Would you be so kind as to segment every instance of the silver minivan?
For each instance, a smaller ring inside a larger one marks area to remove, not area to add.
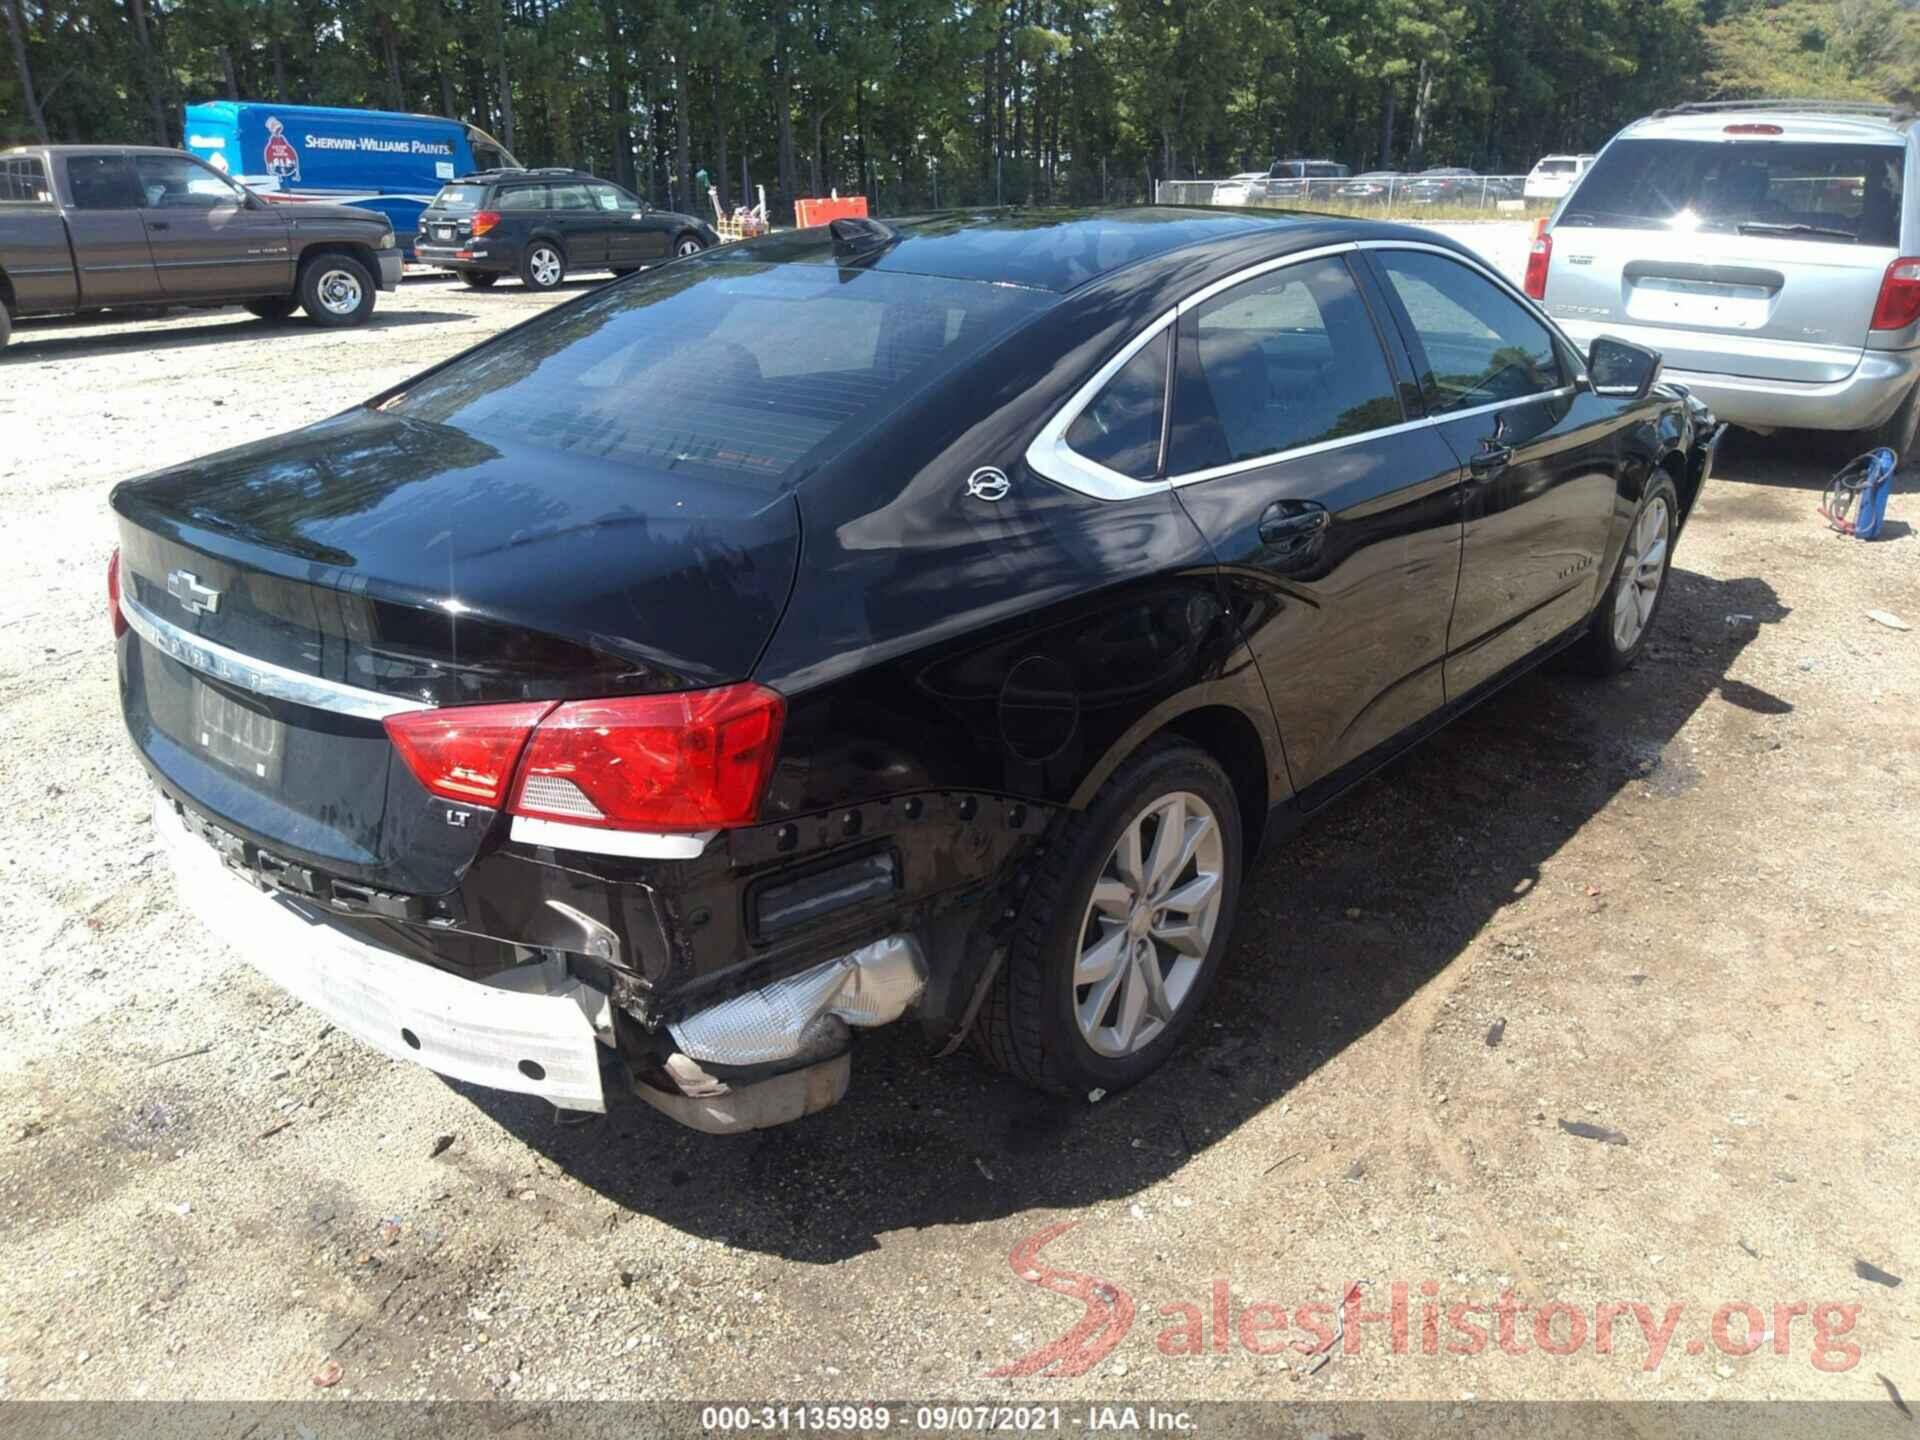
[[[1721,418],[1758,431],[1793,428],[1849,432],[1848,444],[1908,450],[1920,418],[1920,123],[1911,111],[1848,102],[1748,102],[1686,105],[1636,122],[1618,133],[1557,209],[1529,259],[1525,288],[1583,346],[1604,332],[1662,352],[1667,375],[1698,392]]]

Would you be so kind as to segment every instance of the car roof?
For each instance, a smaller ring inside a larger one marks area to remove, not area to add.
[[[1680,106],[1654,113],[1623,128],[1620,138],[1674,138],[1719,141],[1726,139],[1726,127],[1738,124],[1764,124],[1778,126],[1783,133],[1773,138],[1782,141],[1825,141],[1845,143],[1902,143],[1913,135],[1920,120],[1909,107],[1863,103],[1809,100],[1719,102]],[[1743,140],[1770,138],[1746,135]]]
[[[1302,211],[1252,211],[1198,207],[1156,206],[1101,210],[1030,210],[955,212],[890,220],[860,234],[873,237],[864,245],[837,240],[829,226],[790,231],[709,252],[712,259],[801,264],[839,264],[850,268],[1005,284],[1066,294],[1126,270],[1148,285],[1179,268],[1254,250],[1273,258],[1302,249],[1356,239],[1397,238],[1433,243],[1435,232]]]

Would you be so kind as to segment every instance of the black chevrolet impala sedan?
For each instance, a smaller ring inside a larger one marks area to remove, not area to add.
[[[854,1030],[910,1022],[942,1053],[973,1035],[988,1058],[1035,1086],[1078,1095],[1139,1082],[1176,1048],[1220,974],[1252,854],[1443,722],[1559,651],[1604,674],[1632,664],[1657,616],[1673,545],[1710,470],[1719,430],[1699,400],[1659,381],[1657,355],[1603,338],[1583,357],[1524,296],[1470,253],[1426,231],[1315,217],[1155,209],[1091,214],[955,214],[800,231],[701,254],[567,303],[324,423],[120,485],[110,593],[125,721],[156,788],[155,821],[186,903],[264,973],[370,1046],[458,1078],[598,1111],[617,1087],[700,1129],[738,1131],[798,1117],[842,1097]]]

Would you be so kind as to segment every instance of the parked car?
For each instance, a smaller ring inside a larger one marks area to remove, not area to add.
[[[1214,205],[1235,206],[1248,204],[1256,196],[1264,193],[1265,172],[1242,172],[1231,176],[1228,180],[1215,185],[1207,202]]]
[[[1619,133],[1563,202],[1530,259],[1526,287],[1575,336],[1617,335],[1662,349],[1678,378],[1709,400],[1721,417],[1760,431],[1793,428],[1842,432],[1847,455],[1883,445],[1906,454],[1920,435],[1920,185],[1920,124],[1911,111],[1867,104],[1783,101],[1688,105],[1636,122]]]
[[[1402,180],[1404,172],[1389,170],[1365,172],[1334,188],[1334,194],[1340,198],[1352,200],[1385,200]]]
[[[156,828],[189,906],[265,973],[384,1054],[579,1110],[605,1106],[601,1064],[675,1119],[722,1132],[793,1118],[841,1097],[852,1031],[911,1017],[938,1051],[975,1034],[992,1061],[1040,1088],[1078,1096],[1139,1082],[1175,1050],[1219,977],[1253,855],[1439,724],[1561,651],[1606,674],[1633,664],[1657,618],[1674,543],[1711,469],[1718,429],[1702,404],[1657,381],[1657,355],[1606,339],[1581,356],[1521,294],[1467,250],[1428,231],[1320,217],[1175,209],[849,221],[732,246],[578,297],[329,421],[116,487],[120,547],[107,576],[125,721],[156,788]]]
[[[1537,162],[1526,178],[1523,188],[1523,198],[1530,200],[1563,198],[1577,180],[1591,165],[1595,157],[1591,154],[1581,155],[1547,155]]]
[[[1446,202],[1464,198],[1477,198],[1482,188],[1482,178],[1473,170],[1460,167],[1434,167],[1423,171],[1399,187],[1399,192],[1412,203],[1425,204]]]
[[[0,153],[0,344],[5,344],[12,317],[156,306],[219,306],[240,304],[263,319],[283,320],[298,306],[322,326],[363,324],[373,312],[376,290],[395,289],[403,261],[385,218],[372,212],[321,203],[294,211],[269,205],[189,154],[175,150],[121,146],[20,147]]]
[[[609,270],[618,276],[716,245],[720,238],[711,225],[697,217],[653,208],[621,187],[574,169],[553,168],[532,170],[501,170],[472,174],[442,188],[421,218],[413,249],[419,262],[454,271],[469,286],[486,289],[505,275],[517,275],[531,289],[552,290],[571,272]]]
[[[1282,159],[1274,162],[1262,183],[1258,198],[1280,199],[1305,197],[1312,193],[1311,181],[1345,178],[1351,174],[1349,166],[1332,161],[1307,159]]]
[[[378,211],[388,219],[405,250],[410,248],[422,212],[443,184],[465,173],[518,166],[518,161],[488,133],[467,122],[417,114],[348,108],[229,100],[190,104],[184,110],[185,149],[272,202],[303,205],[319,199]]]

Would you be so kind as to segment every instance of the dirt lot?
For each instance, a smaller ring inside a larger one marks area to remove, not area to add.
[[[482,296],[429,279],[385,298],[372,328],[339,336],[222,313],[141,324],[23,324],[0,368],[0,732],[0,924],[0,1397],[1046,1397],[1855,1398],[1901,1423],[1879,1376],[1920,1406],[1920,1047],[1920,953],[1911,937],[1920,888],[1920,639],[1866,619],[1878,607],[1920,625],[1920,550],[1910,492],[1878,545],[1829,537],[1813,514],[1822,450],[1737,438],[1681,543],[1661,626],[1637,671],[1605,685],[1551,673],[1521,683],[1350,798],[1254,873],[1227,981],[1187,1053],[1135,1093],[1063,1109],[957,1058],[929,1066],[908,1033],[862,1044],[848,1103],[794,1127],[732,1142],[685,1133],[641,1109],[562,1128],[544,1107],[453,1085],[365,1051],[271,988],[179,911],[155,852],[142,776],[118,723],[103,594],[109,486],[127,475],[317,419],[547,303],[510,286]],[[1542,1354],[1530,1311],[1467,1355],[1446,1310],[1512,1293],[1515,1304],[1570,1303],[1548,1338],[1571,1355]],[[1357,1281],[1357,1309],[1390,1313],[1394,1283],[1410,1287],[1405,1354],[1381,1320],[1351,1326],[1328,1359],[1273,1345],[1313,1346]],[[1632,1310],[1619,1310],[1604,1353],[1596,1304],[1639,1301],[1657,1332],[1681,1309],[1658,1359]],[[1757,1305],[1766,1342],[1744,1357],[1744,1311],[1713,1333],[1717,1306]],[[1907,1280],[1896,1289],[1856,1275],[1856,1259]],[[1424,1353],[1423,1306],[1438,1306],[1437,1354]]]

